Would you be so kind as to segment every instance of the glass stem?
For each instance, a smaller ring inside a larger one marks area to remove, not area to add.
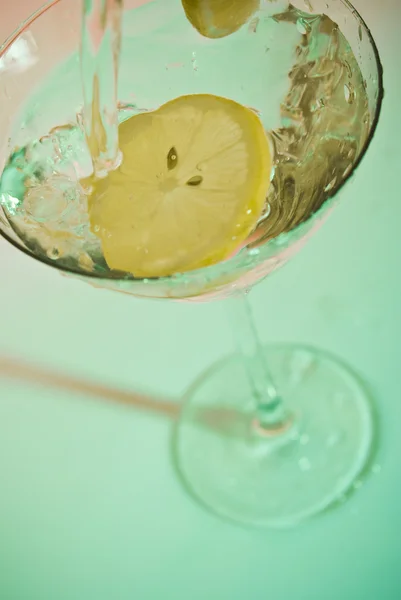
[[[255,422],[259,429],[269,434],[278,434],[288,429],[291,420],[284,407],[282,399],[270,373],[264,350],[260,341],[253,317],[252,310],[245,292],[231,297],[227,302],[230,306],[230,314],[238,348],[241,354],[256,406]]]

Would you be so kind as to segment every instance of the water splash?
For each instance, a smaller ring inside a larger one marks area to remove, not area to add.
[[[81,66],[84,103],[84,125],[88,147],[91,153],[95,173],[99,176],[104,176],[110,170],[118,166],[119,160],[118,131],[117,93],[119,60],[121,43],[121,25],[123,5],[122,0],[83,0],[83,8],[81,42]]]

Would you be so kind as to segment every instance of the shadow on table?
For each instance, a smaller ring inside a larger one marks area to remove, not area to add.
[[[177,417],[180,410],[180,404],[141,393],[127,391],[75,378],[12,358],[0,356],[0,376],[30,384],[54,388],[69,392],[80,394],[133,407],[140,410],[162,414],[171,418]]]
[[[185,396],[176,402],[150,395],[135,392],[127,391],[80,379],[67,375],[49,370],[34,364],[29,364],[21,360],[0,355],[0,377],[35,385],[57,389],[67,392],[79,394],[127,406],[150,413],[156,413],[174,420],[178,419]],[[250,428],[249,413],[236,410],[224,405],[210,406],[206,405],[195,408],[191,416],[199,425],[226,437],[243,437]]]

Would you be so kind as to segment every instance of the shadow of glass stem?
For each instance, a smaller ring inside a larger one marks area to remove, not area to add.
[[[122,405],[130,406],[139,410],[158,413],[175,419],[181,409],[178,403],[149,395],[119,389],[81,379],[74,378],[68,375],[48,370],[37,365],[27,363],[17,359],[0,356],[0,377],[11,379],[27,384],[51,388],[107,401],[115,402]]]
[[[73,377],[59,372],[55,372],[34,364],[30,364],[15,358],[0,356],[0,377],[20,382],[25,384],[57,389],[68,393],[77,394],[99,400],[111,402],[130,407],[145,412],[158,414],[173,420],[177,419],[181,411],[182,402],[178,399],[177,401],[136,392],[128,391]],[[217,434],[232,437],[242,437],[247,426],[248,419],[246,415],[223,407],[206,407],[197,411],[197,420],[200,425]]]

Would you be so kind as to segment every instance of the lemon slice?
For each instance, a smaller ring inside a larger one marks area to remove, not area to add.
[[[120,146],[123,156],[121,166],[106,178],[92,181],[89,209],[92,230],[101,239],[104,256],[110,268],[129,272],[138,277],[157,277],[195,269],[223,260],[235,251],[254,229],[263,209],[270,180],[271,156],[268,141],[261,123],[255,113],[231,100],[210,95],[181,96],[155,111],[132,117],[120,125]]]
[[[191,24],[204,36],[210,38],[221,38],[230,35],[242,27],[259,8],[260,4],[260,0],[181,0],[187,17]]]

